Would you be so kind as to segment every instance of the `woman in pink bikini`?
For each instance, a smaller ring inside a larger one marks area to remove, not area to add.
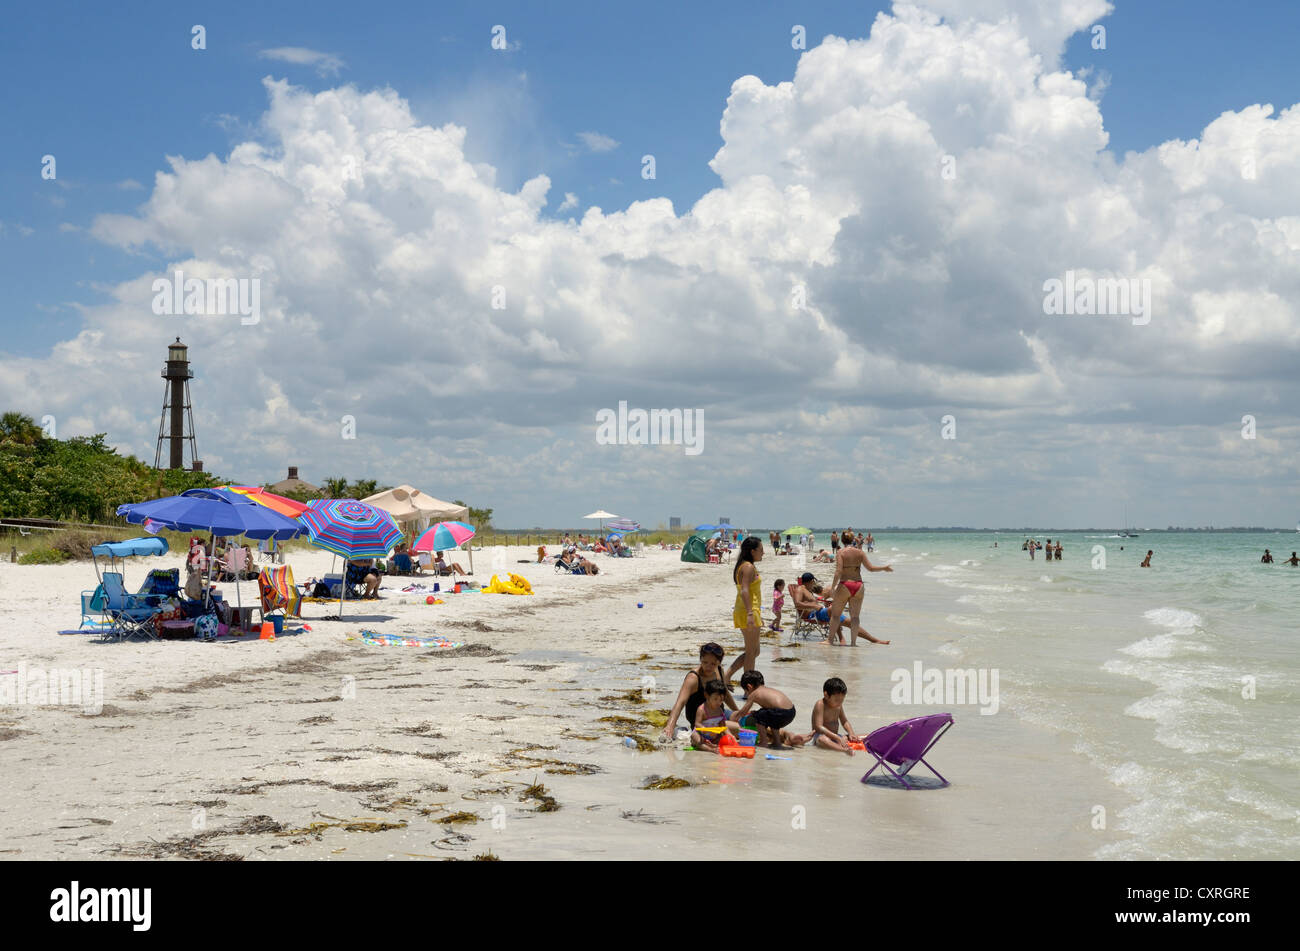
[[[843,643],[843,637],[839,633],[841,615],[846,603],[849,608],[850,619],[851,647],[856,645],[857,633],[860,627],[859,620],[865,591],[861,575],[862,566],[872,572],[881,571],[892,572],[892,566],[872,566],[862,548],[854,547],[852,538],[847,531],[842,538],[843,545],[836,558],[836,565],[833,583],[833,601],[830,612],[829,644]]]

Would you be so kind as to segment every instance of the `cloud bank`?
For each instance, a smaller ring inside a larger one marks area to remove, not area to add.
[[[932,0],[878,15],[867,38],[830,37],[801,56],[792,82],[735,79],[719,123],[724,144],[710,162],[721,183],[687,210],[656,198],[562,222],[544,213],[557,200],[543,174],[511,193],[496,187],[494,170],[464,157],[472,127],[420,125],[397,90],[341,87],[313,93],[269,77],[259,139],[239,143],[226,157],[171,157],[136,214],[99,216],[92,234],[113,247],[163,253],[169,265],[109,288],[110,302],[85,311],[83,330],[42,357],[6,358],[0,388],[5,404],[59,416],[62,430],[107,431],[128,450],[150,456],[160,402],[156,365],[176,333],[192,346],[200,448],[209,468],[238,478],[274,480],[292,463],[307,476],[366,474],[496,506],[505,524],[559,524],[598,504],[653,524],[672,514],[774,524],[782,519],[918,524],[1104,524],[1124,499],[1138,502],[1153,524],[1292,518],[1278,473],[1295,471],[1300,330],[1300,110],[1253,103],[1211,119],[1199,138],[1120,157],[1108,152],[1101,103],[1057,62],[1064,40],[1109,10],[1101,0]],[[262,315],[255,327],[222,317],[162,318],[150,312],[151,281],[179,267],[189,276],[260,279]],[[625,399],[631,406],[701,408],[707,419],[705,452],[689,458],[676,446],[598,446],[594,414]],[[1065,276],[1150,281],[1151,320],[1044,314],[1044,283]],[[1257,439],[1240,438],[1245,414],[1258,419]],[[357,439],[340,439],[342,417],[355,417]],[[956,439],[941,438],[943,416],[953,416]]]

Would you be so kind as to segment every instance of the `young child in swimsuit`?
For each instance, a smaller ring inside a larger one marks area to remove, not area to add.
[[[729,720],[724,698],[730,696],[723,682],[717,678],[704,684],[704,701],[696,711],[691,738],[691,745],[698,749],[717,753],[717,738],[720,734],[701,732],[700,728],[723,728],[733,733],[739,733],[739,723]]]
[[[699,666],[686,674],[681,688],[662,732],[662,738],[666,741],[672,739],[680,715],[684,712],[690,729],[694,730],[697,711],[705,702],[704,684],[719,678],[724,657],[724,649],[718,644],[711,642],[702,645],[699,651]],[[735,700],[728,693],[723,702],[735,710]]]
[[[815,739],[815,745],[822,748],[854,755],[855,751],[849,744],[853,742],[861,743],[862,739],[853,731],[843,707],[848,688],[843,680],[836,676],[825,681],[823,688],[823,698],[815,704],[811,717],[813,732],[808,738]],[[842,736],[839,731],[841,724],[847,735]]]
[[[772,631],[778,632],[782,632],[781,620],[782,616],[785,597],[785,582],[782,578],[775,581],[773,593],[772,604],[772,608],[774,615],[774,619],[770,627]]]
[[[761,672],[754,670],[744,674],[740,681],[745,697],[745,704],[732,716],[737,722],[746,716],[755,705],[759,707],[752,716],[758,729],[760,742],[764,742],[774,749],[782,749],[784,745],[795,746],[804,745],[812,736],[792,734],[783,728],[795,720],[796,711],[793,703],[787,695],[773,687],[767,686]]]

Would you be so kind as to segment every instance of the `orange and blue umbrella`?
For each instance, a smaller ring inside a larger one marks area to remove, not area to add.
[[[475,535],[474,527],[462,522],[439,522],[425,530],[412,546],[412,551],[442,551],[455,549]]]
[[[400,543],[404,536],[389,513],[353,499],[334,499],[311,502],[298,518],[305,525],[312,545],[327,550],[348,560],[383,557]]]
[[[298,518],[308,508],[307,504],[272,493],[262,487],[227,485],[220,488],[242,495],[259,504],[289,518]]]

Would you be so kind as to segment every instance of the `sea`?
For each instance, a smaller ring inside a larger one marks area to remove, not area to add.
[[[1300,855],[1300,568],[1280,563],[1300,546],[1300,533],[1140,532],[1136,539],[1095,532],[1042,532],[1034,537],[1063,543],[1062,561],[1031,558],[1021,547],[1025,535],[1010,533],[878,533],[872,560],[927,579],[928,614],[942,617],[947,639],[937,650],[956,667],[998,669],[1001,707],[1022,720],[1061,733],[1124,795],[1127,805],[1107,819],[1125,833],[1097,851],[1099,859],[1294,859]],[[1151,568],[1138,567],[1148,549],[1153,551]],[[1278,563],[1259,562],[1266,547]],[[898,576],[875,574],[868,583]]]

